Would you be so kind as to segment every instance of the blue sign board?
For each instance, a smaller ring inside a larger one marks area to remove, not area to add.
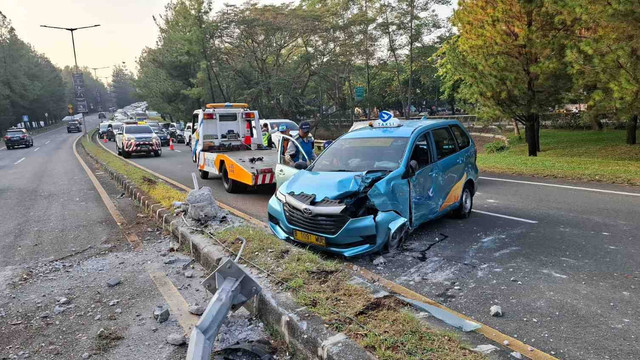
[[[25,122],[29,122],[29,116],[27,115],[23,115],[22,117],[22,121]]]

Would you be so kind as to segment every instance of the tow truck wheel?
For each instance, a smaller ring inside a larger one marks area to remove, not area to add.
[[[454,211],[453,215],[458,218],[464,219],[469,217],[471,213],[473,204],[473,196],[471,190],[469,186],[465,186],[462,192],[459,205]]]
[[[153,153],[155,157],[160,157],[162,153],[162,151],[160,150],[156,151],[153,152]]]
[[[201,180],[202,179],[208,179],[209,177],[209,172],[204,170],[199,170]]]
[[[246,189],[246,185],[243,184],[235,180],[229,178],[228,173],[226,166],[226,164],[223,164],[221,169],[222,179],[225,190],[229,193],[236,193],[241,192]]]

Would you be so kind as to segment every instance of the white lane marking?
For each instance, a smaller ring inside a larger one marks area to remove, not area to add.
[[[546,183],[538,182],[527,181],[508,179],[488,177],[479,177],[480,179],[498,181],[506,182],[519,183],[533,185],[545,186],[562,188],[578,190],[605,193],[622,195],[626,195],[640,197],[640,193],[623,192],[619,191],[608,190],[591,188],[574,186],[563,185]]]
[[[41,148],[39,147],[33,150],[35,152],[39,150]]]
[[[51,140],[49,140],[45,142],[45,145],[49,143],[50,143]]]
[[[180,153],[182,151],[178,150],[173,150],[176,152]]]
[[[514,217],[500,214],[473,209],[472,211],[477,213],[494,216],[508,219],[520,221],[533,224],[537,224],[539,222],[537,221]]]
[[[16,165],[25,160],[26,158],[24,157],[14,163],[14,165]]]

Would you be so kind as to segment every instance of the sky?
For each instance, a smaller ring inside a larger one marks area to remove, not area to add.
[[[97,76],[104,81],[110,78],[112,66],[123,63],[132,71],[137,71],[136,60],[143,48],[154,46],[157,36],[157,28],[151,16],[165,13],[164,9],[169,0],[0,0],[0,11],[10,19],[19,37],[24,41],[29,43],[39,52],[44,53],[58,68],[74,64],[70,32],[43,28],[39,25],[48,25],[69,28],[100,24],[100,27],[75,31],[75,38],[78,66],[83,67],[95,68],[108,67],[97,71]],[[437,12],[444,17],[450,15],[452,7],[437,7]],[[227,0],[223,3],[240,5],[245,0]],[[214,1],[215,9],[222,8],[223,1]],[[260,0],[261,3],[277,3],[281,0]]]

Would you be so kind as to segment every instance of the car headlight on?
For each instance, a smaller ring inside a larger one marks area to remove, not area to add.
[[[281,189],[278,189],[276,193],[276,198],[283,203],[286,203],[286,195],[279,190]]]

